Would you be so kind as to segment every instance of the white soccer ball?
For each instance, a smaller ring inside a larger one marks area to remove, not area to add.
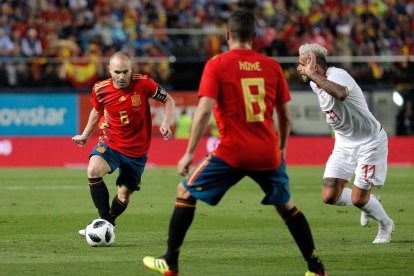
[[[115,238],[114,226],[110,223],[107,221],[103,219],[95,219],[86,227],[86,231],[85,235],[87,243],[91,246],[96,247],[109,246],[114,242]]]

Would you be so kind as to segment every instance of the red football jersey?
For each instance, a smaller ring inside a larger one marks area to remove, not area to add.
[[[95,83],[92,92],[91,102],[95,109],[104,115],[104,119],[109,126],[101,128],[102,120],[100,122],[100,140],[113,149],[130,157],[137,157],[145,155],[148,152],[151,140],[152,123],[149,103],[148,98],[156,96],[158,90],[159,84],[146,75],[134,74],[131,78],[131,82],[128,87],[121,89],[114,88],[111,78]]]
[[[220,135],[221,142],[216,150],[215,154],[236,168],[251,170],[268,170],[276,168],[280,165],[281,157],[279,146],[279,137],[274,127],[273,118],[276,103],[281,104],[288,102],[291,98],[287,83],[280,65],[275,61],[252,50],[240,50],[236,49],[219,55],[206,62],[199,89],[199,97],[205,96],[215,99],[214,115],[216,119]]]

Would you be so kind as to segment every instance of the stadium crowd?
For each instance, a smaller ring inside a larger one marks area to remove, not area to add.
[[[268,0],[153,0],[10,0],[1,2],[0,13],[0,86],[5,87],[33,87],[47,85],[58,87],[87,87],[97,79],[108,75],[104,67],[108,57],[118,50],[125,50],[134,58],[138,58],[134,70],[151,75],[157,82],[171,89],[171,79],[182,73],[176,70],[168,57],[174,56],[177,63],[184,62],[190,67],[195,63],[203,63],[209,58],[225,50],[224,32],[226,19],[231,11],[241,6],[246,6],[254,10],[258,19],[258,25],[255,49],[270,56],[295,57],[301,43],[319,43],[328,49],[331,56],[405,56],[414,55],[414,2],[409,0],[355,0],[351,1],[315,0],[288,1]],[[341,67],[352,68],[353,76],[365,82],[405,83],[414,74],[413,63],[408,61],[356,63],[341,60]],[[296,64],[283,64],[288,80],[297,82]],[[187,87],[191,90],[197,87]]]

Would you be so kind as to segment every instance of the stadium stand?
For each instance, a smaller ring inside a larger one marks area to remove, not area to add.
[[[87,88],[94,80],[106,76],[104,65],[114,51],[125,50],[137,59],[136,70],[147,73],[169,89],[190,90],[196,89],[205,60],[225,50],[224,23],[230,11],[242,6],[254,9],[258,19],[257,39],[254,46],[259,51],[275,57],[292,57],[286,62],[282,62],[288,80],[293,84],[297,84],[296,63],[292,58],[297,55],[298,46],[304,42],[316,42],[325,46],[333,57],[343,57],[338,62],[343,67],[352,68],[353,75],[362,83],[375,84],[410,85],[410,77],[414,75],[413,60],[408,58],[414,56],[414,2],[407,0],[387,0],[322,1],[230,0],[199,0],[195,1],[161,0],[152,1],[142,0],[17,0],[2,2],[0,8],[0,86],[9,90],[15,87],[38,87],[46,83],[52,87]],[[371,57],[376,57],[360,62],[354,57]]]

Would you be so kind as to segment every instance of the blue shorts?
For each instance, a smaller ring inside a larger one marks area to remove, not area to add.
[[[258,184],[266,195],[260,203],[267,205],[284,205],[290,200],[289,181],[284,160],[279,167],[273,170],[259,171],[247,171],[234,168],[221,159],[216,156],[209,155],[195,166],[190,174],[182,183],[192,196],[211,205],[217,205],[226,192],[234,185],[238,183],[243,177],[248,176]]]
[[[148,159],[146,155],[139,157],[135,158],[129,157],[114,150],[109,147],[105,144],[101,142],[99,143],[90,154],[89,158],[94,155],[97,155],[101,157],[107,162],[110,167],[111,171],[108,173],[110,174],[119,168],[119,173],[118,177],[116,181],[116,185],[120,186],[121,185],[126,186],[129,190],[136,191],[140,190],[141,178],[144,171],[145,165]]]

